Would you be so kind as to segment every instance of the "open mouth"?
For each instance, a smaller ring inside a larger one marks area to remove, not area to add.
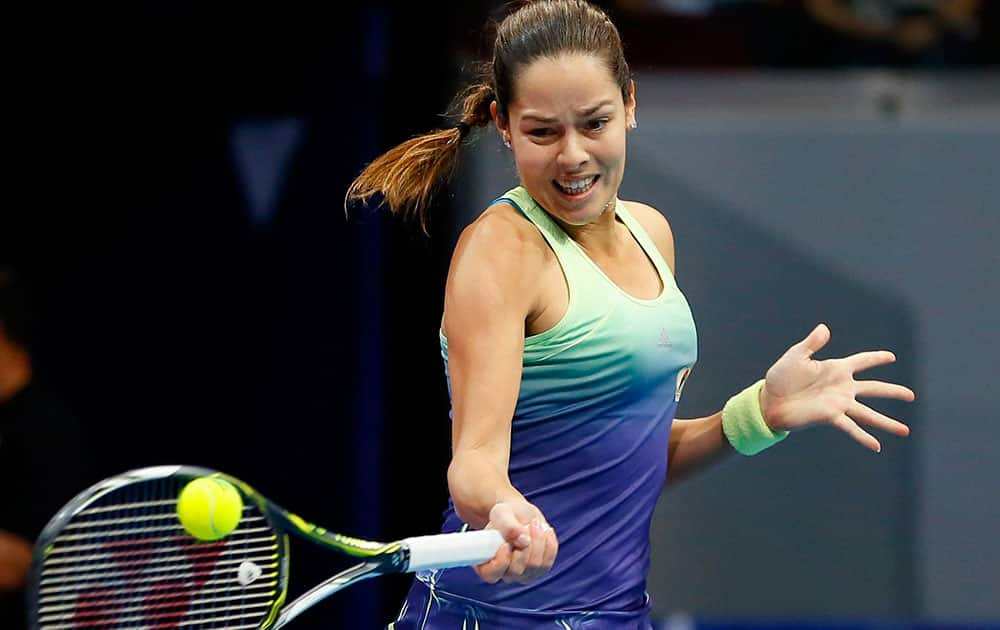
[[[594,175],[586,178],[570,180],[553,180],[553,183],[558,190],[567,195],[574,196],[582,195],[590,191],[596,183],[600,176]]]

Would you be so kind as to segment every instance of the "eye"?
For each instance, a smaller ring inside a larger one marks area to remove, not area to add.
[[[603,118],[593,119],[588,122],[586,126],[587,130],[592,131],[598,131],[602,130],[608,125],[609,119],[605,117]]]
[[[528,131],[528,135],[535,137],[545,137],[551,135],[554,131],[550,128],[536,128]]]

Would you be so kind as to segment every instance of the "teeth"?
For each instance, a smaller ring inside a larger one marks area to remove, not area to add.
[[[583,180],[565,181],[557,181],[557,183],[561,188],[567,192],[575,194],[585,192],[593,184],[596,179],[596,176],[592,176]]]

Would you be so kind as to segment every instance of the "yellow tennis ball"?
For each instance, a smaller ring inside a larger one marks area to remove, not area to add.
[[[203,477],[192,480],[185,486],[178,497],[177,508],[178,518],[186,531],[199,540],[219,540],[233,531],[238,525],[242,515],[243,505],[241,495],[233,485],[221,479]]]

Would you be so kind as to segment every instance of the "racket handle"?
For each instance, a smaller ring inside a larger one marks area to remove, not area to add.
[[[433,535],[407,538],[402,541],[409,549],[410,557],[407,572],[480,564],[492,558],[504,541],[500,533],[494,529],[478,531]]]

